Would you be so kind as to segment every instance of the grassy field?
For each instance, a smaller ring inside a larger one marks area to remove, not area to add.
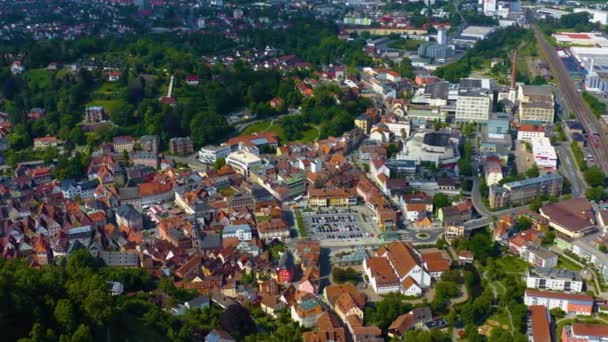
[[[558,262],[557,267],[565,269],[575,271],[579,271],[583,268],[582,267],[569,260],[562,256],[558,256]]]
[[[120,92],[124,90],[120,85],[118,82],[106,82],[94,92],[94,95],[112,96],[120,94]]]
[[[492,316],[490,316],[480,328],[481,332],[486,336],[490,336],[494,329],[501,329],[510,332],[512,331],[512,329],[508,316],[506,312],[503,308],[499,308]]]
[[[255,123],[247,127],[240,135],[246,135],[255,133],[272,132],[276,133],[279,137],[281,143],[284,144],[292,141],[288,140],[281,125],[281,119],[277,120],[267,120]],[[304,143],[308,143],[313,141],[317,139],[319,135],[319,131],[317,127],[311,124],[306,124],[302,133],[302,137],[296,140]]]
[[[517,257],[509,255],[499,259],[496,259],[496,264],[500,269],[502,271],[506,273],[516,273],[523,274],[529,267],[528,263]]]
[[[123,106],[127,104],[125,100],[119,99],[114,99],[112,100],[94,100],[88,103],[86,106],[103,106],[106,111],[111,113]]]

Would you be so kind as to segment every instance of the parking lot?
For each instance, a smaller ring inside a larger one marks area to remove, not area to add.
[[[302,212],[303,221],[308,234],[311,238],[330,243],[353,243],[358,244],[368,242],[371,240],[377,240],[377,231],[374,227],[375,225],[370,216],[364,217],[360,209],[350,209],[346,208],[334,209],[323,208],[316,211],[306,212]]]

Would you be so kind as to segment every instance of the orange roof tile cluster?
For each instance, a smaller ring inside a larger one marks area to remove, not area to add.
[[[444,258],[441,252],[437,251],[438,252],[429,252],[422,254],[422,258],[427,266],[427,270],[432,273],[439,272],[444,272],[449,270],[450,266],[450,261]]]
[[[396,284],[398,283],[396,275],[395,275],[391,266],[386,258],[382,257],[371,257],[367,259],[367,265],[370,270],[370,273],[372,277],[376,278],[376,283],[379,285],[385,285]]]
[[[148,183],[143,183],[138,185],[138,191],[139,195],[143,197],[150,196],[154,196],[165,193],[169,192],[173,189],[173,185],[174,184],[170,183],[150,182]]]
[[[397,275],[401,278],[405,277],[418,263],[417,259],[413,251],[413,247],[407,245],[402,241],[393,242],[385,247],[386,253],[385,255],[393,266]]]
[[[349,294],[355,301],[358,306],[362,308],[365,304],[365,295],[357,290],[356,286],[351,283],[345,283],[347,284],[333,285],[327,286],[324,290],[326,298],[332,307],[339,296],[345,293]]]

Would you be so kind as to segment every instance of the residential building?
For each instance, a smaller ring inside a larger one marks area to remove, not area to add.
[[[230,334],[223,330],[215,329],[205,336],[205,338],[204,342],[236,342],[236,338],[235,340]]]
[[[357,204],[357,199],[355,195],[351,189],[340,188],[330,189],[318,189],[310,188],[308,191],[308,205],[312,207],[346,207]]]
[[[548,268],[557,267],[558,256],[554,253],[549,250],[538,245],[532,242],[527,242],[524,246],[521,256],[524,260],[536,267]]]
[[[150,167],[157,170],[160,166],[160,159],[159,155],[154,153],[148,152],[138,151],[140,152],[134,152],[129,155],[131,162],[135,165],[142,165]]]
[[[600,324],[573,323],[572,325],[567,325],[563,327],[561,334],[561,342],[603,342],[608,341],[608,325]]]
[[[111,251],[99,251],[96,256],[100,258],[104,261],[105,266],[110,267],[138,267],[139,263],[138,254],[133,252]]]
[[[518,206],[526,204],[532,201],[538,196],[544,195],[549,196],[560,197],[563,183],[563,177],[558,174],[549,173],[538,177],[503,184],[502,187],[495,185],[490,186],[489,195],[489,205],[491,209],[500,208],[509,205]]]
[[[192,141],[190,137],[177,137],[169,140],[169,152],[172,154],[181,154],[192,153],[194,150]]]
[[[323,314],[324,310],[322,304],[314,297],[310,296],[306,296],[298,301],[296,304],[291,307],[291,318],[305,328],[309,328],[313,327],[316,323],[317,319]]]
[[[62,194],[65,199],[72,200],[78,197],[83,200],[88,199],[93,197],[95,190],[99,183],[95,180],[89,181],[77,182],[73,180],[68,179],[61,182],[60,186]]]
[[[239,224],[237,225],[228,225],[223,228],[222,233],[222,238],[224,239],[232,237],[235,237],[239,239],[239,241],[250,241],[252,238],[252,231],[251,227],[247,224]]]
[[[283,219],[279,218],[274,218],[258,223],[257,228],[259,239],[265,241],[271,241],[274,239],[283,240],[289,238],[290,234],[288,225]]]
[[[85,113],[84,122],[88,124],[99,123],[104,121],[106,116],[105,113],[104,108],[100,106],[91,106],[85,108]]]
[[[503,177],[501,164],[497,161],[486,161],[485,168],[484,168],[486,183],[489,186],[496,184],[499,184]]]
[[[473,211],[473,205],[470,200],[466,200],[451,206],[440,208],[438,211],[438,218],[445,226],[454,225],[460,225],[469,220],[471,220]]]
[[[51,136],[45,136],[47,137],[43,137],[35,138],[33,140],[33,146],[34,150],[44,149],[49,148],[55,148],[59,146],[60,141],[57,137]]]
[[[114,148],[114,152],[120,153],[127,152],[132,152],[135,147],[135,140],[133,137],[129,136],[118,136],[120,137],[116,137],[112,138],[112,147]]]
[[[498,113],[494,112],[490,114],[490,119],[488,120],[487,127],[488,136],[491,138],[499,138],[505,135],[505,134],[509,134],[510,128],[510,122],[511,120],[509,114],[505,113]]]
[[[144,135],[146,136],[142,136],[139,140],[139,143],[142,151],[157,154],[159,153],[159,149],[160,139],[158,135]]]
[[[215,163],[219,159],[224,158],[225,160],[231,152],[231,148],[227,145],[223,145],[217,146],[208,145],[200,148],[198,155],[198,159],[203,163],[211,164]]]
[[[478,79],[466,78],[460,80],[456,108],[455,120],[459,122],[469,122],[486,123],[489,119],[490,114],[492,110],[494,99],[493,84],[492,86],[493,80],[489,79]]]
[[[556,292],[543,291],[532,289],[526,289],[524,298],[524,302],[527,306],[536,305],[542,305],[549,309],[558,308],[569,314],[584,315],[591,315],[594,304],[594,298],[587,295]]]
[[[540,268],[538,267],[527,271],[525,275],[527,287],[537,289],[543,290],[558,291],[578,293],[582,292],[584,283],[580,275],[576,272],[564,269],[550,268]]]
[[[521,123],[553,123],[555,110],[554,106],[555,102],[554,95],[551,88],[547,86],[520,85],[518,88],[517,98],[518,106],[518,118]]]
[[[536,138],[545,138],[545,128],[542,126],[534,124],[527,124],[525,123],[520,125],[518,129],[517,140],[519,141],[532,142],[531,139]]]
[[[597,268],[599,275],[603,277],[605,281],[608,281],[608,255],[597,248],[592,242],[585,239],[577,239],[571,242],[571,251],[580,258],[585,260],[589,263],[593,265]]]
[[[130,204],[123,204],[115,209],[115,214],[116,222],[118,226],[124,226],[129,228],[133,230],[143,230],[143,217],[141,213],[135,209],[135,207]]]

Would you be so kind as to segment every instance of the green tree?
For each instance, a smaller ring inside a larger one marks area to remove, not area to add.
[[[603,172],[600,168],[596,166],[597,167],[591,167],[584,171],[584,178],[588,185],[592,187],[596,187],[601,186],[604,184],[604,178],[605,176]]]
[[[434,211],[436,212],[441,208],[449,206],[451,204],[448,196],[443,193],[439,192],[433,196],[433,203]]]
[[[359,278],[357,273],[353,268],[349,267],[345,269],[336,267],[335,266],[332,270],[332,277],[335,283],[342,284],[348,282],[355,284],[357,284]]]
[[[606,195],[602,186],[597,186],[592,188],[588,188],[585,193],[585,195],[588,200],[595,201],[601,201],[606,198]]]
[[[526,177],[531,178],[535,178],[539,176],[539,170],[536,164],[535,164],[527,170],[525,174],[526,174]]]
[[[225,158],[218,158],[213,164],[213,168],[216,170],[218,170],[222,168],[226,163]]]

